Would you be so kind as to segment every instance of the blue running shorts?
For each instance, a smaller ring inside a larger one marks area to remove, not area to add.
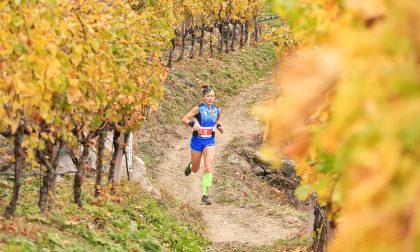
[[[194,136],[192,136],[190,144],[190,147],[193,151],[198,152],[202,152],[206,147],[215,145],[215,139],[214,137],[206,138],[202,138]]]

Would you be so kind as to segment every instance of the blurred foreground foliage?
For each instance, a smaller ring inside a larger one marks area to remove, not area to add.
[[[329,208],[329,220],[335,232],[329,246],[329,251],[420,251],[420,204],[417,197],[420,192],[420,148],[420,38],[419,33],[420,27],[419,2],[410,0],[394,1],[362,1],[358,0],[336,1],[283,1],[277,0],[272,3],[276,12],[288,18],[289,24],[286,28],[294,37],[279,37],[279,46],[291,44],[297,48],[290,53],[286,48],[280,50],[282,58],[277,82],[279,91],[270,108],[265,107],[258,111],[269,125],[268,141],[272,149],[266,152],[268,158],[283,156],[291,157],[298,161],[298,172],[304,181],[295,193],[304,199],[312,192],[316,192],[321,205]]]

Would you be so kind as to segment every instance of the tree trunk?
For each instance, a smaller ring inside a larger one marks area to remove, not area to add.
[[[124,152],[128,151],[127,150],[128,143],[130,135],[130,132],[126,133],[124,135]]]
[[[56,175],[55,173],[57,165],[58,165],[59,153],[62,147],[62,141],[58,141],[57,143],[52,146],[50,150],[44,150],[43,152],[37,149],[37,157],[40,163],[44,165],[47,168],[43,177],[43,182],[40,191],[40,195],[38,203],[41,213],[45,212],[47,205],[48,200],[48,206],[49,210],[53,210],[55,206],[56,184]],[[50,157],[50,162],[44,155],[49,151]],[[48,198],[49,191],[51,196]]]
[[[205,33],[205,27],[203,24],[201,28],[200,40],[199,55],[201,58],[203,55],[204,39]]]
[[[178,61],[179,61],[183,60],[184,56],[185,48],[185,41],[187,33],[186,30],[186,23],[184,22],[182,31],[181,48],[180,54],[177,60]]]
[[[57,179],[57,174],[54,172],[53,176],[52,176],[49,184],[50,188],[49,187],[50,195],[48,202],[48,211],[50,211],[50,212],[54,210],[56,206],[56,197]]]
[[[242,49],[243,47],[244,38],[243,40],[244,33],[244,24],[240,24],[241,29],[240,30],[240,42],[239,40],[240,44],[240,48]]]
[[[335,226],[334,222],[330,222],[328,219],[328,213],[330,209],[330,204],[324,207],[319,206],[317,202],[316,196],[312,196],[311,201],[314,201],[313,214],[310,214],[309,218],[314,218],[308,224],[313,224],[312,228],[312,232],[309,233],[312,239],[312,243],[311,246],[312,250],[318,252],[322,252],[326,250],[326,247],[332,238],[332,233]]]
[[[236,21],[233,25],[232,40],[232,42],[230,46],[230,51],[235,51],[235,46],[236,34],[237,28],[237,24]]]
[[[308,218],[307,227],[306,238],[312,240],[313,238],[313,234],[315,223],[315,210],[317,202],[317,200],[315,194],[311,194],[309,197],[308,202]]]
[[[112,184],[112,191],[114,191],[115,187],[115,185],[119,185],[121,180],[122,172],[122,164],[124,145],[124,136],[126,135],[120,135],[119,140],[118,138],[119,148],[117,154],[117,156],[115,161],[114,176],[114,180]]]
[[[190,56],[189,54],[190,59],[193,59],[194,58],[194,54],[195,38],[195,33],[194,29],[192,29],[191,34],[191,45]]]
[[[170,67],[168,68],[172,67],[173,53],[174,55],[175,47],[175,38],[173,38],[172,40],[171,38],[171,43],[172,45],[170,50],[169,57],[167,65],[167,67]]]
[[[56,178],[57,180],[56,168],[57,168],[61,150],[62,150],[64,145],[64,141],[63,140],[59,140],[56,145],[54,145],[52,153],[52,159],[53,175],[51,178],[49,191],[51,192],[51,196],[49,199],[48,204],[48,208],[51,212],[54,208],[55,210],[56,194],[56,189],[57,183]]]
[[[22,173],[24,161],[24,152],[22,147],[22,143],[24,134],[24,131],[23,126],[19,126],[15,134],[14,145],[15,166],[14,177],[14,182],[13,195],[11,200],[8,206],[5,211],[5,217],[9,219],[13,216],[18,202],[21,183]]]
[[[97,171],[95,185],[95,192],[94,196],[97,197],[100,195],[100,189],[102,180],[103,170],[103,159],[105,146],[106,134],[107,133],[106,129],[102,128],[100,129],[99,130],[98,144],[97,161]]]
[[[224,37],[223,28],[223,24],[219,24],[218,27],[220,36],[219,45],[219,52],[220,54],[223,50],[223,35]]]
[[[210,39],[209,43],[210,51],[210,57],[214,56],[213,55],[213,46],[212,42],[214,41],[212,41],[213,35],[213,28],[214,30],[213,26],[210,30]]]
[[[74,203],[75,203],[80,207],[82,207],[81,195],[82,193],[82,186],[83,180],[87,166],[87,160],[89,153],[89,146],[86,142],[83,146],[83,148],[82,155],[77,165],[77,171],[75,175],[74,186]]]
[[[226,26],[225,38],[224,36],[225,42],[225,53],[228,53],[229,52],[228,39],[229,41],[230,28],[228,23]]]
[[[113,142],[113,153],[111,161],[110,166],[108,177],[108,183],[114,183],[114,176],[116,161],[120,147],[119,141],[118,140],[121,134],[117,129],[114,129]]]
[[[244,43],[247,43],[249,46],[249,21],[246,21],[245,24],[245,39]]]
[[[51,173],[50,169],[47,165],[47,170],[46,170],[44,175],[43,176],[42,185],[41,185],[39,201],[38,202],[38,206],[40,209],[41,213],[45,212],[45,210],[47,206],[47,202],[49,186],[49,177],[52,176]],[[39,154],[42,155],[44,154]]]
[[[254,37],[255,43],[259,42],[259,38],[258,25],[257,18],[255,15],[254,20]]]

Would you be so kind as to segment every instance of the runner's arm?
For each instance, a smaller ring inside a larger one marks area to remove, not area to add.
[[[219,130],[222,134],[224,130],[220,123],[221,115],[221,110],[219,107],[219,111],[216,123],[216,125],[220,125],[221,126],[216,128]]]
[[[196,106],[190,111],[181,119],[184,124],[188,126],[190,122],[191,121],[192,121],[195,115],[199,113],[199,109],[198,106]]]

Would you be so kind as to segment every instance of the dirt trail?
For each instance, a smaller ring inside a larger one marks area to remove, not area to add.
[[[202,169],[196,174],[192,174],[188,177],[184,177],[184,169],[190,159],[189,141],[191,132],[185,127],[179,127],[178,132],[184,137],[180,139],[168,139],[172,144],[158,167],[159,175],[159,180],[177,200],[196,206],[202,213],[207,226],[206,235],[213,243],[237,242],[252,246],[268,245],[279,239],[290,239],[298,233],[299,229],[283,218],[269,215],[253,208],[244,208],[231,204],[218,204],[213,201],[213,205],[209,206],[200,205],[202,193],[201,185],[202,177]],[[244,90],[238,95],[229,100],[221,109],[222,123],[225,129],[225,133],[216,135],[216,160],[215,169],[217,169],[220,158],[220,154],[227,144],[235,137],[241,136],[245,137],[260,132],[261,127],[256,118],[250,118],[249,112],[252,104],[266,99],[269,92],[265,81],[251,86]],[[210,190],[210,199],[215,198],[215,190]],[[214,175],[214,180],[219,179]]]

